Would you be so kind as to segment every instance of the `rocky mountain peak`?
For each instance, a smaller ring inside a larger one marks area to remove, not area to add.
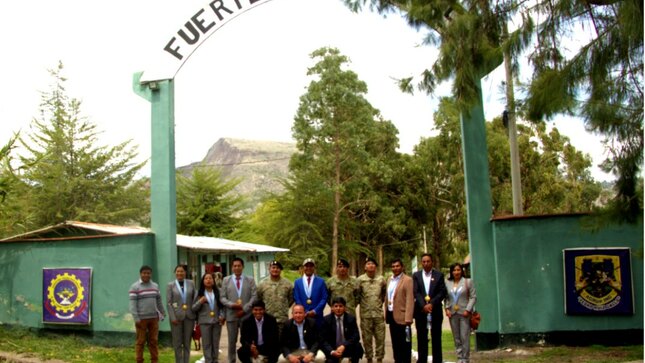
[[[295,143],[225,138],[219,138],[209,149],[203,160],[177,169],[185,174],[190,174],[195,166],[205,167],[209,166],[220,169],[225,179],[236,178],[241,178],[242,180],[235,189],[235,192],[245,196],[249,201],[249,209],[254,209],[264,195],[284,190],[279,180],[288,176],[288,165],[292,154],[297,151]]]

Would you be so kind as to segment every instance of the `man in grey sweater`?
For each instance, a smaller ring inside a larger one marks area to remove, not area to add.
[[[147,341],[152,363],[158,362],[158,342],[159,320],[163,320],[165,314],[160,292],[158,285],[151,280],[152,271],[151,267],[145,265],[140,268],[140,279],[136,282],[132,284],[129,290],[129,309],[135,321],[136,337],[135,351],[137,363],[144,363],[143,354],[143,349],[146,342]]]

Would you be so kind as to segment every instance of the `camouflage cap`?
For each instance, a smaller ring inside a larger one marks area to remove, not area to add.
[[[314,266],[316,265],[314,260],[311,258],[306,258],[303,262],[303,266],[307,265],[308,264],[313,264]]]

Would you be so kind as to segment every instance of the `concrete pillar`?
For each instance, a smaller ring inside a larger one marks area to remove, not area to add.
[[[153,266],[157,282],[162,286],[174,278],[173,269],[177,262],[176,233],[176,200],[174,114],[174,85],[173,80],[161,80],[144,83],[140,83],[142,73],[135,73],[133,81],[134,92],[151,103],[151,226],[155,236],[155,245],[154,249],[156,266]]]
[[[492,213],[492,206],[486,137],[486,128],[481,91],[481,83],[478,81],[479,95],[479,102],[470,109],[468,113],[462,113],[460,117],[462,133],[462,144],[464,163],[465,190],[467,206],[468,235],[471,258],[471,270],[477,293],[477,300],[476,309],[482,313],[482,320],[477,335],[477,346],[482,347],[480,343],[485,344],[486,340],[496,340],[499,332],[499,324],[496,265],[491,221]]]

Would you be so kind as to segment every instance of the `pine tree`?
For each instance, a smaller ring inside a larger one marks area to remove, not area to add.
[[[21,138],[21,143],[28,153],[20,158],[23,165],[28,165],[21,178],[27,186],[33,202],[30,206],[33,222],[38,227],[59,223],[68,220],[118,224],[145,223],[148,215],[147,191],[143,180],[134,180],[144,163],[135,163],[136,147],[129,146],[131,141],[126,141],[112,147],[98,145],[99,132],[96,126],[81,115],[81,102],[68,96],[64,87],[66,79],[62,76],[63,66],[60,62],[58,68],[49,71],[54,81],[49,91],[42,92],[39,116],[32,121],[32,132],[25,138]]]
[[[220,170],[208,167],[201,166],[193,169],[192,175],[188,177],[178,174],[177,179],[177,233],[196,236],[208,236],[226,238],[234,232],[239,221],[237,214],[240,212],[244,198],[230,193],[241,180],[234,179],[224,182]]]
[[[479,102],[477,86],[480,78],[499,64],[503,53],[511,53],[514,68],[518,67],[518,57],[528,56],[533,74],[526,87],[526,100],[517,100],[521,110],[530,120],[541,121],[562,114],[571,114],[583,117],[589,130],[604,135],[609,154],[602,167],[617,176],[615,207],[622,219],[635,220],[642,210],[642,200],[638,197],[643,151],[643,6],[642,0],[594,1],[540,0],[533,2],[510,0],[499,2],[482,1],[422,0],[344,0],[350,8],[357,11],[367,4],[380,13],[401,12],[412,27],[429,29],[426,39],[427,44],[439,46],[440,54],[435,63],[423,73],[417,87],[432,94],[439,82],[453,81],[453,95],[462,111],[467,111],[474,102]],[[576,43],[581,46],[572,54],[565,54],[570,34],[591,28],[592,34],[587,38],[576,36]],[[415,87],[412,78],[404,78],[401,82],[402,89],[410,91]],[[516,31],[506,35],[506,27],[511,20],[519,24]]]
[[[339,242],[343,240],[346,254],[352,252],[350,245],[358,246],[351,241],[360,240],[350,226],[356,219],[352,208],[366,209],[375,198],[372,185],[372,173],[382,173],[388,167],[381,161],[384,153],[372,145],[372,140],[389,139],[385,134],[396,132],[395,128],[381,126],[390,123],[381,118],[380,113],[366,100],[367,86],[353,71],[344,69],[350,60],[334,48],[322,48],[313,52],[311,56],[317,63],[309,69],[307,74],[315,77],[309,85],[306,93],[301,96],[292,131],[299,152],[292,157],[289,168],[297,180],[310,180],[320,187],[318,195],[331,195],[332,200],[322,205],[332,205],[327,218],[331,223],[331,268],[333,272],[339,249]]]

